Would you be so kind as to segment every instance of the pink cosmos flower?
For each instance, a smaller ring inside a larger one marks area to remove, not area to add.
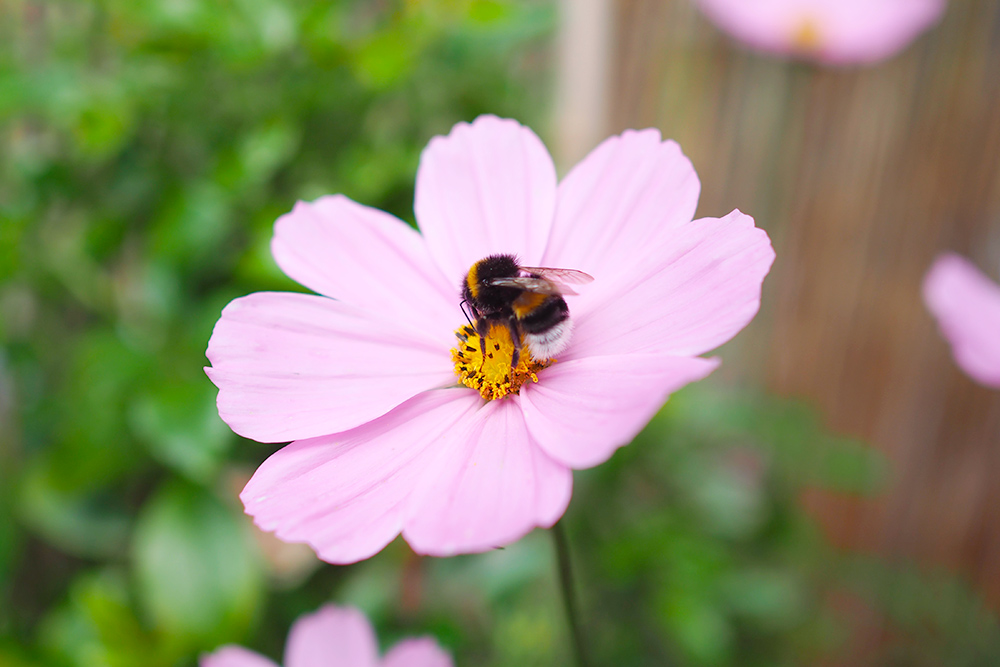
[[[379,661],[377,640],[371,626],[363,614],[354,608],[328,605],[297,620],[291,629],[285,650],[284,667],[452,667],[453,663],[449,655],[431,638],[406,639],[397,644]],[[222,647],[200,659],[200,667],[277,667],[272,661],[256,653],[235,645]]]
[[[951,253],[938,256],[926,276],[923,285],[924,302],[936,318],[944,337],[950,342],[957,364],[974,380],[989,387],[1000,388],[1000,286],[993,282],[963,257]]]
[[[703,12],[721,29],[750,46],[767,52],[795,56],[828,64],[870,63],[884,59],[900,51],[918,35],[939,20],[945,8],[946,0],[697,0]]]
[[[709,374],[720,362],[698,356],[729,340],[754,317],[774,254],[767,235],[742,213],[692,221],[701,185],[677,143],[661,140],[658,130],[628,131],[603,142],[558,184],[552,160],[536,134],[516,122],[485,115],[429,142],[417,173],[415,211],[421,234],[396,218],[337,195],[298,205],[277,221],[271,251],[285,273],[322,296],[293,293],[257,293],[235,300],[224,309],[208,346],[209,377],[219,388],[219,414],[238,434],[264,442],[294,441],[265,460],[240,495],[249,515],[283,540],[308,542],[326,562],[349,563],[372,556],[401,533],[417,553],[439,556],[483,551],[515,541],[535,527],[550,527],[561,517],[571,497],[572,469],[595,466],[635,436],[675,389]],[[510,369],[511,341],[506,326],[490,331],[486,347],[496,349],[496,358],[482,359],[472,332],[460,307],[462,279],[476,261],[495,253],[514,253],[524,265],[577,269],[595,278],[567,300],[575,325],[569,344],[550,365],[537,363],[523,351],[517,369]]]

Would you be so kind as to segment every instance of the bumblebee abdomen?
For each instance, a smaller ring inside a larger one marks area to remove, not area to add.
[[[540,361],[548,360],[565,349],[568,344],[572,328],[572,321],[569,317],[568,307],[564,299],[558,296],[550,296],[542,305],[523,319],[519,320],[520,326],[524,334],[524,343],[530,351],[533,358]]]
[[[554,327],[569,318],[569,311],[565,300],[559,296],[531,294],[535,297],[541,297],[540,301],[531,308],[525,310],[523,317],[517,310],[515,305],[515,313],[522,329],[527,334],[534,334],[542,332]]]
[[[512,308],[516,317],[520,320],[522,320],[529,316],[532,312],[543,306],[544,302],[551,297],[547,295],[534,292],[522,291],[512,303]]]

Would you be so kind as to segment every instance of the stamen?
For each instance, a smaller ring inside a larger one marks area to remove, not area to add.
[[[501,324],[493,324],[485,339],[485,346],[472,326],[464,325],[454,332],[460,342],[451,350],[455,371],[462,384],[478,391],[485,400],[494,400],[518,393],[522,385],[529,381],[538,382],[537,372],[553,363],[553,358],[540,363],[533,359],[528,348],[522,344],[517,366],[512,368],[513,346],[509,328]]]
[[[819,23],[813,17],[806,16],[799,22],[792,35],[792,47],[801,53],[810,54],[818,52],[823,42],[823,37]]]

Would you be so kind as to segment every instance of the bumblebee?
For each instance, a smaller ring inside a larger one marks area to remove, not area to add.
[[[513,347],[511,366],[516,367],[520,358],[521,339],[535,360],[544,361],[563,350],[568,343],[571,330],[568,307],[563,295],[577,294],[565,284],[586,284],[594,279],[589,275],[578,270],[520,266],[515,256],[507,254],[495,254],[478,261],[469,270],[462,284],[463,305],[470,308],[476,332],[483,341],[495,323],[509,327]]]

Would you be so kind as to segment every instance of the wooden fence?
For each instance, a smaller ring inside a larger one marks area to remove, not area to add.
[[[890,488],[875,501],[815,493],[807,499],[837,545],[929,567],[945,566],[963,575],[1000,609],[1000,392],[977,386],[957,369],[920,298],[921,279],[937,253],[950,249],[969,256],[994,279],[1000,277],[1000,2],[952,1],[942,22],[893,59],[871,67],[827,69],[783,61],[744,50],[703,19],[688,0],[618,0],[612,3],[611,62],[605,82],[607,106],[594,116],[606,119],[606,134],[630,127],[656,126],[679,141],[696,166],[703,184],[699,216],[719,216],[737,207],[750,214],[773,236],[778,258],[765,287],[763,315],[726,350],[727,372],[737,377],[755,379],[778,394],[803,398],[820,409],[831,430],[860,437],[886,454],[891,466]],[[581,147],[563,147],[564,155],[579,155]],[[563,53],[564,69],[573,59]]]

